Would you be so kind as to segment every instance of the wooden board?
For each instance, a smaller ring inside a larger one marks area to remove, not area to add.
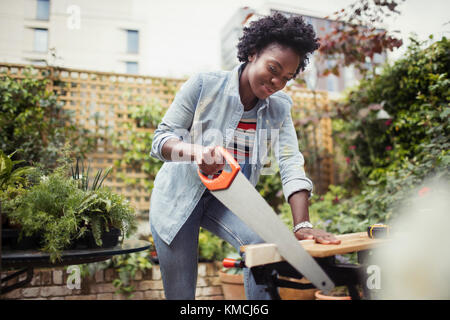
[[[303,248],[314,257],[318,258],[327,257],[335,255],[356,252],[376,247],[376,246],[386,242],[386,239],[370,239],[365,231],[358,233],[354,233],[335,236],[342,241],[339,245],[327,245],[315,243],[315,240],[305,240],[299,241]],[[245,253],[245,263],[247,267],[251,267],[282,261],[284,260],[279,253],[275,244],[264,243],[262,244],[249,245],[241,247],[241,251]]]

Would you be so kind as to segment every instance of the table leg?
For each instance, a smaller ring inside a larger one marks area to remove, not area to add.
[[[365,250],[357,252],[357,256],[358,262],[366,271],[368,265],[368,261],[370,256],[372,252],[371,250]],[[367,285],[367,272],[365,272],[364,275],[363,279],[361,281],[364,299],[370,300],[371,298],[371,289],[370,291]]]
[[[270,295],[272,300],[282,300],[278,292],[278,286],[276,282],[278,276],[276,272],[272,269],[265,266],[261,266],[259,267],[250,268],[250,272],[252,272],[254,277],[257,284],[263,284],[267,286],[266,290]]]
[[[361,298],[358,290],[357,289],[356,285],[347,285],[347,286],[349,293],[350,296],[352,300],[361,300]]]
[[[278,287],[276,283],[277,275],[273,273],[264,273],[266,279],[265,283],[267,284],[267,290],[269,293],[273,301],[274,300],[281,300],[281,298],[278,291]]]

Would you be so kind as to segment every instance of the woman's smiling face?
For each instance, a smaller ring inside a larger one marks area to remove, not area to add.
[[[249,61],[246,67],[248,70],[248,78],[251,90],[256,97],[260,99],[265,99],[274,93],[283,89],[288,81],[292,79],[300,63],[300,58],[298,54],[290,48],[275,43],[269,45],[258,54],[255,54],[249,57]]]

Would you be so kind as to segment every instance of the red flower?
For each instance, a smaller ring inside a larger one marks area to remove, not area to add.
[[[355,150],[356,148],[356,146],[355,145],[351,145],[350,147],[349,145],[349,150]]]
[[[347,164],[351,163],[350,162],[350,158],[348,157],[345,158]]]
[[[392,150],[392,146],[386,146],[385,150],[388,151]]]
[[[339,197],[338,199],[337,195],[333,201],[333,204],[335,204],[339,203]]]
[[[431,189],[427,187],[424,187],[418,191],[418,195],[421,197],[427,194]]]
[[[393,122],[391,121],[393,120],[389,119],[385,121],[385,125],[388,126]]]

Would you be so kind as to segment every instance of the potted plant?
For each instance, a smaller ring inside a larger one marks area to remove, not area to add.
[[[332,290],[331,290],[329,294],[324,294],[322,291],[318,290],[315,292],[315,296],[316,300],[351,300],[351,298],[349,295],[347,287],[343,286],[339,286],[341,287],[336,287]]]
[[[121,232],[123,219],[134,221],[132,212],[128,212],[127,207],[128,202],[116,194],[112,193],[109,188],[102,188],[102,184],[110,172],[112,168],[108,168],[102,176],[102,169],[98,170],[91,184],[89,175],[90,169],[90,165],[85,172],[84,162],[77,160],[75,167],[71,166],[72,179],[77,182],[77,186],[86,193],[86,197],[80,206],[78,212],[81,220],[80,231],[77,242],[72,245],[72,249],[103,247],[114,247],[117,243]]]
[[[75,242],[81,239],[88,246],[93,244],[102,247],[106,234],[116,228],[122,232],[122,240],[136,230],[136,224],[133,209],[125,199],[119,195],[113,193],[109,188],[101,187],[100,179],[101,173],[97,173],[96,179],[89,189],[89,177],[85,174],[82,180],[67,176],[68,165],[64,163],[47,176],[41,176],[40,181],[15,198],[8,202],[8,210],[7,214],[11,222],[21,226],[21,236],[39,236],[39,249],[50,253],[50,258],[53,263],[60,258],[63,250],[73,248]]]
[[[279,290],[279,294],[282,300],[315,300],[315,293],[317,290],[316,288],[306,289],[297,289],[284,287],[280,287]],[[311,282],[305,278],[298,279],[296,278],[286,278],[286,280],[303,284],[310,284]]]
[[[131,234],[135,229],[134,211],[123,197],[114,193],[108,188],[99,188],[99,189],[88,193],[88,195],[81,204],[77,211],[78,219],[80,220],[78,238],[85,241],[80,244],[89,248],[102,247],[112,247],[116,245],[121,234],[123,235],[122,240]]]

